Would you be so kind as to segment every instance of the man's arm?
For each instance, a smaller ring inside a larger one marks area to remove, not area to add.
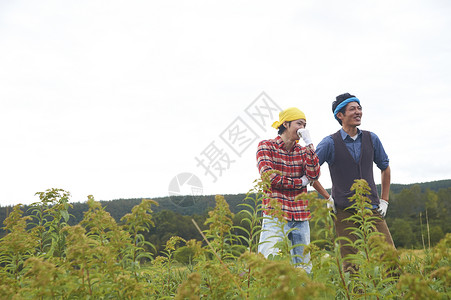
[[[312,186],[313,186],[318,193],[326,199],[329,199],[330,196],[328,192],[327,192],[319,181],[314,181]]]
[[[387,211],[388,207],[388,203],[390,186],[390,175],[391,171],[389,166],[388,166],[383,170],[381,172],[381,194],[378,212],[385,218]]]
[[[300,189],[307,185],[309,180],[306,176],[303,180],[303,178],[294,178],[277,174],[281,172],[272,172],[277,170],[274,165],[271,147],[267,141],[263,141],[259,143],[257,151],[257,166],[261,175],[269,171],[269,179],[271,182],[271,186],[282,189]],[[318,167],[319,170],[319,164]]]
[[[305,175],[309,180],[310,181],[317,181],[320,175],[320,168],[319,159],[315,151],[313,144],[310,144],[305,147],[305,151],[303,155],[302,154],[302,159],[304,163],[304,169]]]
[[[333,157],[334,149],[334,144],[333,140],[331,136],[326,136],[318,145],[316,151],[319,161],[319,165],[323,165],[327,160],[328,164],[332,164],[331,159]],[[317,181],[314,181],[312,185],[318,193],[326,199],[329,199],[330,197],[329,193],[326,191],[320,182],[316,180]]]
[[[334,144],[333,140],[331,136],[327,136],[317,145],[316,149],[316,153],[318,157],[319,161],[319,164],[322,166],[324,162],[327,162],[330,166],[333,162],[334,158]]]
[[[326,199],[327,199],[326,203],[328,208],[333,210],[334,213],[336,213],[336,208],[334,203],[334,199],[332,197],[324,188],[319,181],[314,181],[312,185],[315,189],[321,195]]]
[[[391,178],[391,171],[389,165],[386,169],[381,171],[381,199],[386,200],[388,203],[389,197],[390,186]]]

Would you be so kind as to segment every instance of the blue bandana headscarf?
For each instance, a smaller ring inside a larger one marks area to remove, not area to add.
[[[359,99],[355,97],[350,97],[352,98],[349,98],[340,103],[335,109],[334,112],[334,116],[336,120],[339,120],[337,116],[338,112],[349,103],[352,102],[357,102],[360,106],[360,102]]]

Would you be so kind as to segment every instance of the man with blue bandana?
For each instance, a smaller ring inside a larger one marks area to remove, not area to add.
[[[394,247],[392,237],[384,219],[388,206],[390,183],[390,170],[388,157],[377,135],[371,132],[361,130],[357,127],[361,124],[362,110],[359,99],[348,93],[338,95],[332,105],[332,111],[335,118],[342,127],[339,131],[323,139],[318,145],[316,151],[321,166],[326,161],[329,167],[332,183],[331,196],[317,180],[312,186],[328,201],[328,207],[333,209],[336,215],[335,228],[338,237],[346,237],[354,241],[358,238],[349,229],[358,226],[352,222],[344,221],[355,213],[347,208],[353,204],[348,200],[354,193],[350,189],[356,179],[365,179],[372,191],[368,197],[371,201],[373,215],[381,217],[375,222],[376,230],[384,234],[386,242]],[[373,177],[373,162],[381,171],[381,196],[379,197]],[[348,246],[343,246],[348,243],[340,240],[342,257],[356,253],[356,249]],[[345,259],[342,265],[345,271],[355,272],[357,267]]]

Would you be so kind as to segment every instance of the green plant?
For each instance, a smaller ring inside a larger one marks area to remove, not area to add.
[[[70,217],[68,209],[73,206],[69,203],[70,193],[61,189],[52,188],[45,191],[36,193],[39,197],[40,201],[31,204],[29,211],[33,220],[28,224],[32,229],[33,234],[36,235],[39,244],[37,250],[37,255],[43,255],[48,257],[57,256],[61,257],[64,253],[65,243],[65,236],[62,232],[62,228],[67,225]]]
[[[23,216],[22,205],[16,206],[3,223],[7,234],[0,239],[0,299],[229,299],[450,299],[451,271],[450,251],[451,247],[451,233],[447,235],[434,246],[423,251],[415,252],[405,250],[401,253],[387,246],[373,229],[374,217],[368,209],[366,184],[358,181],[354,187],[357,194],[353,200],[356,214],[351,218],[360,225],[353,230],[357,238],[355,242],[345,241],[357,249],[357,254],[348,257],[358,266],[357,273],[343,272],[339,239],[334,236],[333,214],[327,209],[324,200],[320,200],[315,193],[300,195],[300,199],[308,200],[312,216],[311,223],[316,227],[315,238],[306,249],[310,254],[314,272],[308,275],[303,269],[294,267],[290,262],[289,251],[293,244],[280,245],[283,255],[267,259],[257,252],[258,236],[261,217],[261,199],[268,196],[261,189],[252,195],[252,202],[240,213],[245,217],[244,226],[234,227],[231,221],[233,217],[224,198],[219,196],[216,207],[211,211],[208,221],[209,228],[203,232],[193,221],[204,240],[184,240],[175,236],[169,239],[160,255],[155,256],[153,247],[142,235],[153,225],[150,199],[142,201],[118,224],[92,196],[87,197],[89,208],[80,224],[69,226],[63,212],[67,207],[57,205],[69,193],[53,189],[41,194],[44,203],[37,203],[29,210],[33,216]],[[177,258],[177,253],[189,252],[188,264],[181,264]],[[275,208],[274,214],[282,213]]]
[[[147,199],[143,199],[141,203],[133,208],[131,213],[127,214],[121,218],[121,221],[125,222],[124,227],[129,233],[133,242],[127,245],[125,251],[124,259],[129,260],[136,277],[140,265],[140,261],[144,259],[151,260],[153,256],[148,250],[151,249],[155,250],[154,246],[150,242],[146,241],[142,233],[143,232],[147,232],[151,226],[154,226],[151,213],[152,213],[151,205],[159,205],[155,201]]]
[[[38,243],[35,237],[26,230],[28,221],[32,218],[28,216],[23,217],[22,205],[20,204],[15,206],[13,210],[5,220],[4,223],[4,230],[8,233],[0,241],[0,278],[2,278],[2,287],[0,290],[0,296],[5,297],[5,298],[16,293],[20,287],[24,272],[24,264],[26,260],[34,255],[36,247]]]
[[[232,258],[236,257],[236,253],[234,251],[234,243],[236,239],[231,233],[233,225],[232,219],[234,215],[230,210],[228,204],[223,196],[217,195],[215,199],[216,201],[216,205],[214,209],[208,213],[210,215],[205,222],[205,225],[209,225],[209,229],[205,230],[205,234],[207,238],[210,242],[212,249],[218,254],[221,259],[228,258]]]
[[[262,180],[256,180],[255,182],[254,188],[249,191],[240,206],[245,207],[240,213],[244,216],[241,220],[242,226],[235,226],[234,228],[241,230],[244,234],[238,235],[239,239],[244,242],[244,244],[250,252],[256,253],[257,251],[258,244],[261,231],[262,216],[261,215],[263,210],[262,205],[262,198],[269,198],[269,190],[270,186],[269,182],[269,178],[264,177]],[[248,201],[252,204],[246,203]]]

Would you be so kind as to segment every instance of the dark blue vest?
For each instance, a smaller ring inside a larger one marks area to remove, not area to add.
[[[332,183],[332,195],[335,201],[336,206],[343,209],[352,205],[348,198],[355,194],[350,189],[353,184],[355,179],[366,179],[371,190],[371,194],[368,197],[373,205],[378,205],[379,201],[378,192],[374,181],[373,172],[373,168],[374,150],[370,132],[366,131],[362,131],[362,138],[360,159],[357,163],[349,151],[341,136],[340,131],[339,131],[332,135],[335,150],[334,153],[334,162],[329,167]]]

